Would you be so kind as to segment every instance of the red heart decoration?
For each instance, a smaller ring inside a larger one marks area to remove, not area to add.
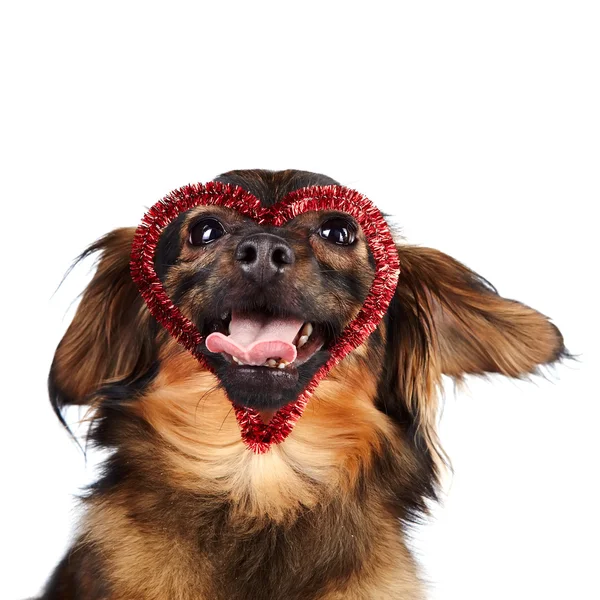
[[[371,288],[359,313],[330,350],[330,358],[315,374],[312,380],[297,400],[278,410],[268,424],[264,423],[256,410],[233,404],[243,440],[249,448],[258,453],[267,452],[272,443],[280,443],[289,435],[318,384],[334,366],[361,344],[375,329],[383,317],[395,291],[400,271],[398,255],[392,235],[380,211],[365,197],[353,190],[340,186],[319,186],[304,188],[291,193],[272,207],[262,207],[258,198],[239,187],[215,182],[186,186],[172,192],[149,209],[136,231],[131,252],[131,274],[152,315],[206,368],[212,370],[198,349],[204,339],[193,323],[181,313],[168,296],[154,269],[154,256],[161,232],[180,214],[200,205],[217,205],[232,209],[262,225],[281,226],[298,215],[311,211],[334,210],[346,213],[354,217],[363,230],[374,258],[376,270]]]

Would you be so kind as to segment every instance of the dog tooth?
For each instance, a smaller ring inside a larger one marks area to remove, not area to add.
[[[309,338],[312,334],[314,329],[312,324],[310,323],[306,323],[302,329],[301,334],[302,337],[306,337]]]
[[[309,337],[306,335],[304,335],[300,337],[297,344],[297,347],[300,348],[305,345],[308,341]]]
[[[279,363],[278,367],[279,369],[283,369],[290,364],[288,361],[283,360]]]
[[[237,357],[233,356],[232,355],[232,360],[238,364],[241,364],[241,362]]]
[[[266,366],[273,368],[277,366],[277,362],[275,359],[271,358],[266,362]]]

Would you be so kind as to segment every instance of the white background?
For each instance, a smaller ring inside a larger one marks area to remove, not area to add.
[[[449,385],[440,434],[455,467],[444,505],[436,508],[431,522],[414,530],[415,545],[431,586],[431,600],[598,599],[598,392],[597,245],[600,149],[600,22],[597,2],[512,0],[459,2],[228,2],[164,3],[4,2],[0,10],[1,134],[2,409],[0,413],[2,477],[0,598],[14,600],[36,593],[65,549],[73,519],[73,497],[94,472],[58,425],[46,398],[45,381],[53,351],[72,314],[72,303],[89,278],[88,265],[78,268],[56,295],[52,295],[72,259],[90,242],[116,226],[135,225],[147,206],[181,184],[207,180],[230,168],[298,168],[323,172],[364,193],[396,218],[409,240],[445,250],[491,280],[502,294],[522,301],[553,317],[578,359],[533,382],[469,380],[469,390],[455,395]]]

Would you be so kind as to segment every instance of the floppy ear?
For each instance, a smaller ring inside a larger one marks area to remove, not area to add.
[[[546,316],[518,302],[502,298],[491,284],[456,260],[438,250],[400,245],[399,250],[402,272],[399,288],[404,285],[411,290],[418,310],[426,313],[433,349],[438,357],[440,372],[458,379],[466,374],[499,373],[513,378],[536,372],[539,366],[557,361],[565,355],[562,335]]]
[[[436,479],[438,459],[445,457],[438,444],[436,429],[438,388],[443,374],[459,379],[467,374],[500,373],[514,378],[535,372],[540,365],[554,362],[567,355],[560,332],[544,315],[518,302],[502,298],[490,283],[451,257],[433,249],[399,245],[401,272],[397,290],[388,310],[385,392],[389,400],[383,408],[409,431],[412,437],[418,458],[429,466],[432,480]]]
[[[143,373],[150,367],[153,357],[152,319],[130,275],[129,266],[131,246],[135,228],[123,228],[112,231],[92,245],[81,255],[80,260],[94,253],[100,253],[96,273],[84,292],[74,318],[57,348],[50,371],[49,386],[51,403],[62,422],[61,409],[66,405],[87,403],[91,395],[106,383]]]

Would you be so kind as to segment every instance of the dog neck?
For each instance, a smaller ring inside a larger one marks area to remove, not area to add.
[[[246,508],[217,493],[185,492],[170,486],[162,478],[163,468],[157,464],[157,474],[132,473],[126,481],[114,486],[98,487],[86,501],[88,510],[84,526],[84,546],[99,557],[116,598],[250,599],[371,598],[420,598],[420,588],[414,563],[405,545],[398,521],[398,510],[370,486],[368,472],[361,473],[351,493],[336,497],[324,493],[312,507],[303,506],[278,519],[253,515]],[[385,465],[374,465],[376,471],[383,472]]]
[[[111,589],[119,590],[115,598],[249,599],[370,598],[421,598],[414,563],[405,545],[401,524],[422,508],[423,491],[415,487],[415,474],[421,469],[410,454],[410,445],[400,448],[404,436],[372,403],[373,390],[367,383],[357,385],[351,398],[344,394],[344,375],[335,372],[320,387],[291,436],[265,454],[254,454],[244,446],[229,402],[208,373],[182,377],[172,362],[170,371],[163,369],[136,402],[103,403],[93,433],[97,444],[114,448],[102,476],[85,501],[87,509],[80,546],[88,556],[97,556],[100,570],[109,574]]]

